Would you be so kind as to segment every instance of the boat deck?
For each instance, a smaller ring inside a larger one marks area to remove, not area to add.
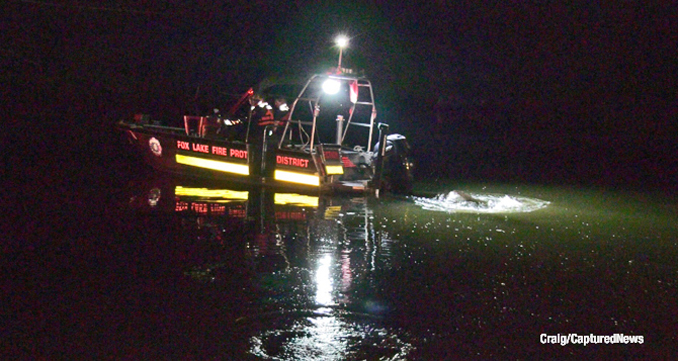
[[[368,189],[369,189],[368,184],[368,180],[353,180],[351,181],[340,181],[336,182],[331,186],[335,190],[345,192],[363,192]]]

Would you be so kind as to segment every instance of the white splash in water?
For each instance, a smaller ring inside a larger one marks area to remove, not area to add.
[[[432,198],[424,197],[413,197],[414,202],[426,210],[441,211],[453,213],[456,212],[481,213],[518,213],[531,212],[546,207],[550,202],[538,199],[519,196],[488,194],[465,193],[458,191],[453,191],[446,194],[440,194]]]

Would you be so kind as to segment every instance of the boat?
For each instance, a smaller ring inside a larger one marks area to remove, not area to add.
[[[322,73],[314,74],[301,81],[294,79],[267,81],[247,90],[225,114],[216,113],[205,115],[184,115],[183,127],[162,125],[163,121],[152,120],[148,114],[138,114],[130,121],[119,121],[118,126],[147,163],[159,170],[193,177],[323,193],[360,193],[377,194],[386,191],[399,194],[410,194],[413,180],[410,147],[405,136],[398,134],[390,134],[388,124],[376,122],[377,114],[372,83],[363,73],[341,67],[341,60],[338,66]],[[257,122],[256,114],[260,109],[271,109],[278,99],[285,114],[264,126]]]

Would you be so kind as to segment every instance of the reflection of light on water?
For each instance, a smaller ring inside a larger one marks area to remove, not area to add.
[[[158,206],[157,205],[161,197],[161,190],[158,188],[153,188],[149,193],[148,200],[149,205],[152,207]]]
[[[349,255],[345,252],[341,257],[341,263],[342,285],[342,290],[344,293],[348,291],[352,283],[352,279],[353,277],[351,269],[351,261]],[[343,251],[346,252],[348,251]]]
[[[409,341],[409,335],[400,331],[379,326],[379,318],[369,314],[353,313],[337,306],[337,301],[333,296],[334,289],[333,272],[338,272],[339,268],[333,268],[333,258],[331,254],[320,254],[318,258],[314,275],[315,291],[314,301],[317,308],[307,309],[283,310],[276,313],[263,315],[265,327],[249,338],[249,353],[261,360],[326,360],[330,361],[351,360],[405,360],[415,348]],[[352,278],[348,254],[343,254],[341,260],[341,280],[345,288],[349,286]]]
[[[413,197],[414,203],[427,210],[450,212],[493,213],[520,213],[536,211],[547,206],[550,202],[538,199],[519,196],[487,194],[464,193],[453,191],[446,194],[440,194],[433,198],[423,197]]]
[[[391,330],[374,326],[374,320],[354,319],[355,315],[346,314],[342,315],[327,308],[324,312],[318,311],[311,315],[293,320],[285,319],[279,321],[277,325],[269,328],[258,335],[250,338],[250,353],[262,360],[327,360],[331,361],[348,360],[406,360],[409,353],[415,349],[413,345],[407,342]]]
[[[246,191],[238,191],[226,189],[193,188],[189,187],[175,186],[175,196],[196,197],[206,199],[215,198],[222,201],[235,200],[247,200],[249,193]]]
[[[289,193],[275,193],[274,198],[274,204],[290,204],[300,206],[318,207],[319,201],[318,197]]]
[[[315,297],[316,301],[319,305],[326,306],[333,305],[332,296],[333,286],[332,280],[330,275],[331,255],[327,254],[318,261],[318,268],[316,272],[316,295]]]

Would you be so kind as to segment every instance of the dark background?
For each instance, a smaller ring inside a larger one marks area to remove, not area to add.
[[[676,180],[676,93],[674,81],[676,30],[676,8],[669,3],[621,2],[617,4],[564,3],[537,5],[526,2],[407,2],[367,1],[350,4],[340,1],[60,1],[7,0],[0,7],[0,88],[9,126],[5,133],[10,157],[29,164],[27,182],[37,182],[45,170],[70,168],[83,169],[64,176],[70,181],[126,166],[128,158],[113,124],[141,111],[159,119],[175,120],[199,108],[219,107],[266,76],[315,72],[336,64],[337,50],[331,41],[340,32],[353,37],[344,55],[344,65],[364,70],[373,80],[378,102],[379,120],[390,123],[394,131],[406,134],[414,147],[419,179],[450,179],[671,188]]]
[[[562,185],[669,189],[674,192],[678,173],[675,75],[676,7],[670,3],[620,2],[608,5],[561,2],[547,6],[516,2],[449,1],[417,2],[269,1],[199,1],[5,0],[0,3],[0,113],[4,122],[2,178],[9,185],[0,195],[4,211],[0,224],[0,266],[0,289],[9,301],[0,316],[9,326],[3,329],[0,352],[19,350],[30,355],[53,355],[53,350],[64,350],[64,357],[83,349],[102,354],[122,354],[119,344],[143,354],[175,343],[176,335],[154,340],[160,326],[183,331],[184,327],[214,325],[205,342],[190,343],[189,351],[231,332],[218,322],[237,315],[246,302],[204,289],[176,272],[187,265],[230,254],[230,249],[215,251],[197,241],[184,244],[175,219],[129,213],[127,184],[151,174],[126,146],[114,123],[141,111],[174,122],[197,107],[221,106],[268,75],[315,72],[336,64],[338,54],[331,40],[341,32],[354,37],[344,55],[344,65],[364,70],[372,78],[378,100],[378,117],[409,138],[415,153],[419,187],[444,184],[440,179],[476,182],[540,183]],[[585,313],[584,325],[595,325],[617,311],[652,334],[670,338],[671,310],[673,271],[665,251],[661,228],[636,241],[592,243],[583,259],[568,256],[581,245],[556,245],[544,252],[547,273],[535,272],[516,257],[514,269],[498,267],[508,249],[484,260],[485,249],[442,262],[429,272],[452,279],[456,270],[469,277],[462,282],[492,293],[485,280],[488,274],[521,275],[554,288],[553,297],[566,297],[565,315]],[[419,295],[408,294],[406,285],[420,282],[419,275],[407,282],[388,276],[383,282],[402,291],[415,314],[447,307],[418,307],[427,299],[437,301],[443,282]],[[588,257],[593,263],[582,268],[612,285],[589,283],[580,290],[571,287],[588,281],[575,272],[570,280],[560,278],[562,265],[578,271]],[[176,323],[170,318],[155,318],[167,297],[174,306],[169,315],[197,312],[196,323]],[[212,296],[234,311],[213,319],[205,305]],[[629,268],[644,278],[637,289],[625,283]],[[496,336],[492,327],[456,342]],[[525,310],[543,306],[529,297],[510,301],[530,305]],[[473,297],[458,312],[479,312]],[[670,349],[648,341],[656,355]],[[450,320],[435,313],[436,325],[448,325]],[[634,301],[648,303],[628,310],[619,308]],[[632,229],[638,212],[619,230]],[[476,344],[467,342],[465,351],[477,355]],[[120,329],[131,318],[138,329]],[[610,299],[614,304],[611,309],[597,301]],[[409,268],[422,267],[403,257]],[[584,327],[577,332],[591,332],[595,327]]]

